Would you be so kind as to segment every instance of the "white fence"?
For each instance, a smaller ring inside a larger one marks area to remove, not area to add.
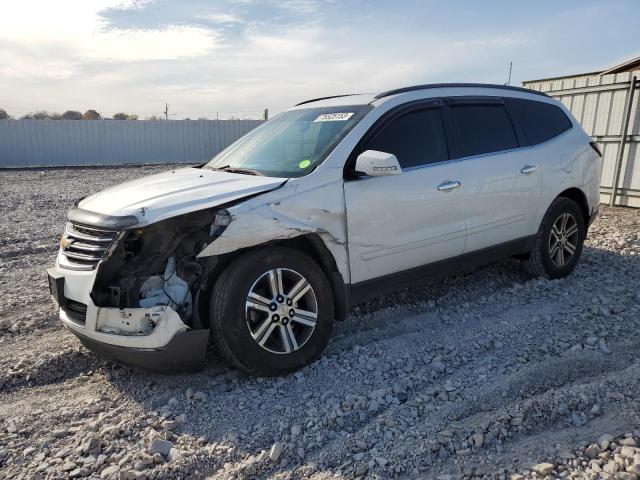
[[[640,71],[608,75],[588,75],[524,82],[525,87],[541,91],[563,102],[585,129],[599,145],[603,153],[604,162],[601,189],[601,201],[612,204],[612,193],[615,204],[640,207],[640,79]]]
[[[0,125],[0,168],[13,167],[111,165],[169,163],[193,163],[204,162],[246,133],[261,124],[261,120],[170,120],[166,121],[64,120],[1,120]]]

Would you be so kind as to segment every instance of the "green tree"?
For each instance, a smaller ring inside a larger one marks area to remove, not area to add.
[[[62,119],[67,120],[82,120],[83,116],[81,112],[68,110],[62,114]]]

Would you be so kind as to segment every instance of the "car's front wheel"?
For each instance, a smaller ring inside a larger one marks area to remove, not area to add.
[[[542,276],[553,279],[559,278],[569,275],[575,268],[581,255],[586,234],[585,220],[581,209],[575,201],[564,197],[559,197],[554,200],[544,216],[537,234],[534,238],[529,258],[525,262],[525,267],[528,272],[536,276]]]
[[[215,285],[210,306],[212,337],[220,353],[232,365],[251,374],[271,376],[285,374],[299,369],[317,359],[326,347],[333,329],[334,311],[331,289],[323,270],[308,256],[296,250],[279,247],[269,247],[245,254],[230,264],[221,275]]]

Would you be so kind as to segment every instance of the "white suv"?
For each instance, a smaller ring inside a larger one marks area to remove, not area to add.
[[[518,257],[532,274],[555,278],[570,274],[577,265],[588,227],[598,211],[601,158],[597,147],[562,104],[541,93],[514,87],[468,84],[438,84],[404,88],[377,94],[335,96],[302,102],[255,129],[202,166],[173,170],[126,183],[79,200],[70,211],[55,267],[48,270],[51,293],[60,306],[60,319],[87,347],[115,361],[158,371],[193,370],[202,367],[210,337],[223,358],[238,368],[257,375],[276,375],[294,371],[318,359],[329,341],[335,319],[344,318],[349,307],[390,290],[397,290],[435,273],[448,273],[506,256]]]

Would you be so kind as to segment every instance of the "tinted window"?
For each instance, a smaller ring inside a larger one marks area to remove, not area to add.
[[[457,135],[456,153],[458,157],[470,156],[516,148],[518,144],[513,126],[506,110],[502,104],[461,104],[451,105],[450,111]]]
[[[409,112],[390,121],[375,136],[371,141],[367,142],[366,149],[376,150],[394,154],[403,168],[441,161],[448,159],[444,129],[439,108],[432,108]]]
[[[506,99],[505,101],[514,121],[519,125],[524,135],[525,145],[533,145],[541,143],[561,134],[571,128],[571,122],[560,108],[554,105],[535,101],[518,99]]]

